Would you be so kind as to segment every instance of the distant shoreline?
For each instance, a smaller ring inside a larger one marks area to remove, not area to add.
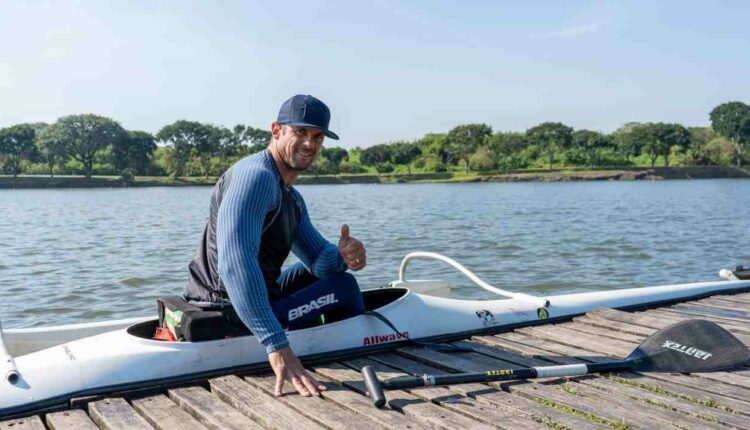
[[[750,169],[724,166],[693,166],[689,167],[621,168],[584,170],[578,169],[534,170],[518,171],[499,174],[466,174],[462,172],[444,173],[387,174],[379,176],[375,175],[323,175],[319,176],[305,175],[298,178],[296,184],[377,184],[400,183],[456,183],[479,182],[555,182],[578,181],[626,180],[708,179],[719,178],[750,178]],[[190,177],[174,179],[169,177],[137,177],[131,182],[112,176],[96,176],[88,179],[81,176],[20,176],[16,178],[9,176],[0,176],[0,189],[94,188],[148,187],[161,186],[212,186],[217,179],[213,177]]]

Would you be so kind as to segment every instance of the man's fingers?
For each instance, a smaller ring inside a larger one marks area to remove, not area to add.
[[[341,248],[340,249],[340,253],[344,256],[351,254],[355,252],[360,252],[364,250],[364,248],[361,242],[357,240],[352,240]]]
[[[307,389],[312,395],[319,396],[320,394],[317,387],[320,385],[315,379],[307,375],[302,375],[301,379],[304,385]]]
[[[298,392],[301,395],[306,397],[311,395],[311,393],[304,382],[303,381],[304,379],[300,377],[296,376],[292,378],[292,382],[295,388]]]
[[[350,232],[348,224],[343,224],[341,230],[341,237],[340,242],[344,240],[349,238],[350,234]]]
[[[274,392],[275,396],[279,397],[281,396],[283,391],[282,392],[284,381],[284,379],[283,374],[280,373],[276,375],[276,382]]]

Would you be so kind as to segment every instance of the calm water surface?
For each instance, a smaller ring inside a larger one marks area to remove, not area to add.
[[[696,180],[692,181],[627,182],[443,184],[300,186],[312,218],[325,237],[336,243],[342,223],[350,223],[352,235],[362,240],[368,249],[369,265],[357,274],[362,288],[380,287],[395,279],[401,258],[410,251],[435,251],[455,258],[494,286],[538,294],[550,294],[717,279],[717,270],[750,260],[750,180]],[[186,279],[186,266],[193,254],[207,218],[210,187],[192,188],[92,189],[82,190],[0,190],[0,292],[3,302],[0,313],[5,327],[36,326],[155,314],[157,295],[180,294]],[[409,275],[416,278],[446,278],[457,286],[444,294],[464,298],[487,298],[486,292],[468,284],[443,263],[417,261],[410,265]]]

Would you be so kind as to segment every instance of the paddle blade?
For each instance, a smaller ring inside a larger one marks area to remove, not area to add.
[[[635,362],[632,368],[639,371],[687,373],[720,371],[730,369],[750,361],[750,352],[747,346],[730,333],[715,323],[706,320],[694,319],[680,322],[672,325],[656,333],[644,341],[627,359]]]

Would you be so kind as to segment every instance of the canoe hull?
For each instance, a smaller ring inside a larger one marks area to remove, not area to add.
[[[95,395],[170,383],[230,372],[234,369],[266,368],[267,358],[264,348],[251,336],[194,343],[157,341],[133,335],[139,326],[154,326],[155,322],[142,322],[128,329],[121,329],[76,340],[14,358],[21,378],[15,386],[0,380],[0,417],[14,416],[43,408],[66,404],[71,398]],[[600,307],[624,308],[682,300],[724,292],[750,289],[750,281],[722,281],[552,296],[548,297],[549,308],[540,308],[537,301],[516,299],[500,300],[458,300],[423,295],[405,290],[400,298],[378,309],[379,313],[394,323],[398,329],[398,334],[372,315],[364,315],[325,325],[288,333],[290,344],[299,357],[322,358],[349,352],[367,351],[404,342],[406,338],[419,339],[442,339],[466,337],[473,334],[499,332],[525,325],[537,324],[573,317]]]

